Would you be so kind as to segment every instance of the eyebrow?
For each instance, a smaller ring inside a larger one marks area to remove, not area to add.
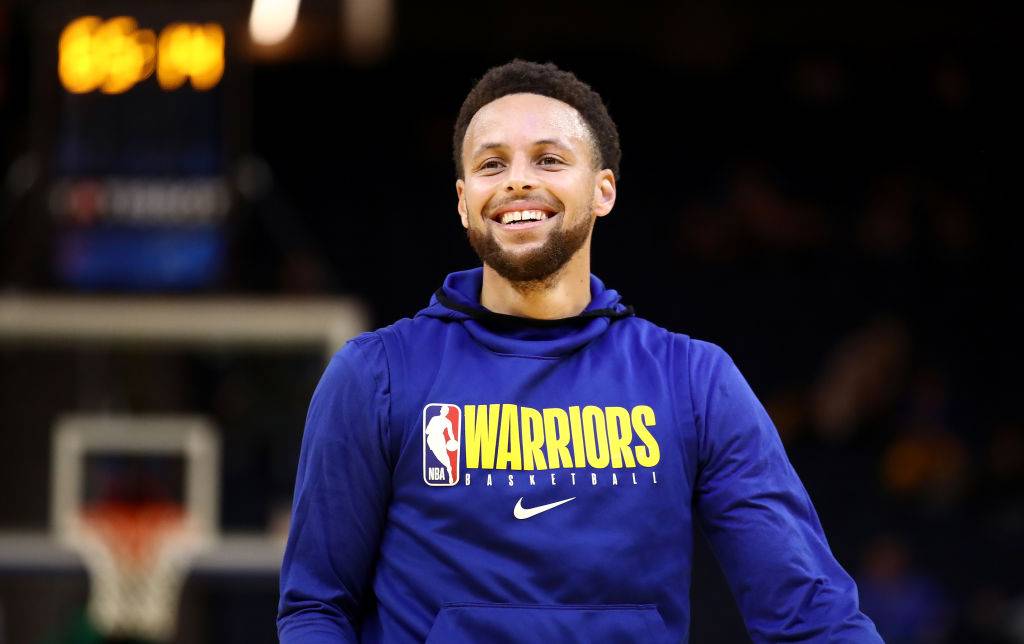
[[[553,145],[566,150],[572,149],[563,142],[557,139],[542,139],[536,141],[532,144],[534,147],[544,145]],[[473,154],[473,158],[486,150],[505,147],[507,144],[495,142],[481,144]]]

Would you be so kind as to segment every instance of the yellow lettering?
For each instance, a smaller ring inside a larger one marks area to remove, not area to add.
[[[544,442],[544,431],[542,414],[537,410],[526,406],[520,407],[523,445],[523,470],[545,470],[547,466],[541,448]]]
[[[545,442],[550,468],[555,469],[562,467],[571,467],[573,464],[567,447],[570,440],[569,429],[569,417],[563,409],[557,408],[544,408],[543,417],[545,436]]]
[[[522,470],[522,455],[520,445],[520,437],[517,408],[515,404],[503,404],[502,408],[497,460],[495,465],[496,469],[505,469]]]
[[[583,429],[587,459],[587,463],[594,468],[607,468],[609,461],[608,436],[606,430],[604,412],[597,406],[585,406],[582,413]]]
[[[636,467],[636,463],[630,447],[633,438],[630,426],[630,413],[624,407],[607,407],[605,411],[607,420],[607,430],[612,467],[621,469],[624,465],[631,468]]]
[[[494,468],[496,441],[498,436],[499,404],[488,405],[465,405],[465,437],[466,469],[482,467],[488,469]]]
[[[660,461],[660,449],[658,443],[646,427],[656,425],[655,413],[651,407],[644,405],[638,405],[633,408],[631,414],[632,425],[635,433],[647,447],[639,446],[635,448],[637,460],[642,467],[653,467]]]
[[[573,461],[574,467],[581,468],[586,466],[586,458],[584,448],[584,442],[580,409],[577,405],[569,407],[569,416],[574,456]]]

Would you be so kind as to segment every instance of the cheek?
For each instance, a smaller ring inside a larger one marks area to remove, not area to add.
[[[467,208],[469,215],[479,215],[490,199],[493,192],[489,187],[481,185],[478,181],[471,184],[467,182],[463,192],[463,198]]]
[[[562,185],[552,185],[552,194],[563,203],[566,209],[573,212],[578,213],[585,210],[589,207],[592,200],[592,186],[589,182],[573,181],[567,181]]]
[[[472,196],[466,201],[467,211],[467,217],[470,219],[477,219],[482,214],[482,210],[485,202],[478,197],[474,198]]]

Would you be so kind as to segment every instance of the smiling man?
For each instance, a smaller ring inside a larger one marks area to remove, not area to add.
[[[811,501],[786,456],[773,424],[729,357],[713,344],[672,333],[634,315],[590,270],[590,243],[596,220],[613,211],[620,155],[617,131],[599,95],[573,75],[554,67],[517,60],[489,71],[468,94],[455,124],[454,149],[458,214],[483,267],[449,275],[426,307],[414,317],[353,339],[332,359],[311,401],[300,459],[288,546],[282,568],[278,625],[281,642],[687,642],[694,525],[701,527],[726,575],[750,633],[755,642],[881,642],[873,625],[859,609],[856,586],[830,552]]]
[[[581,112],[554,97],[525,92],[504,95],[472,112],[464,108],[457,125],[458,209],[471,244],[483,262],[483,286],[480,303],[488,310],[531,318],[558,318],[578,314],[590,300],[589,281],[590,240],[595,218],[610,213],[616,197],[615,170],[606,166]],[[616,131],[610,128],[612,150],[607,151],[617,170],[619,153]],[[471,107],[483,97],[471,94],[466,104]],[[597,112],[601,103],[590,105]]]

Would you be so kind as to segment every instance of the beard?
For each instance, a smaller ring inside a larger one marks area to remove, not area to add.
[[[587,240],[593,225],[592,219],[583,219],[575,226],[566,230],[560,228],[552,231],[545,242],[538,248],[522,253],[514,253],[506,250],[499,244],[488,225],[483,232],[471,226],[467,229],[468,241],[483,263],[495,270],[498,274],[513,283],[523,286],[544,282],[553,276],[580,250]]]

